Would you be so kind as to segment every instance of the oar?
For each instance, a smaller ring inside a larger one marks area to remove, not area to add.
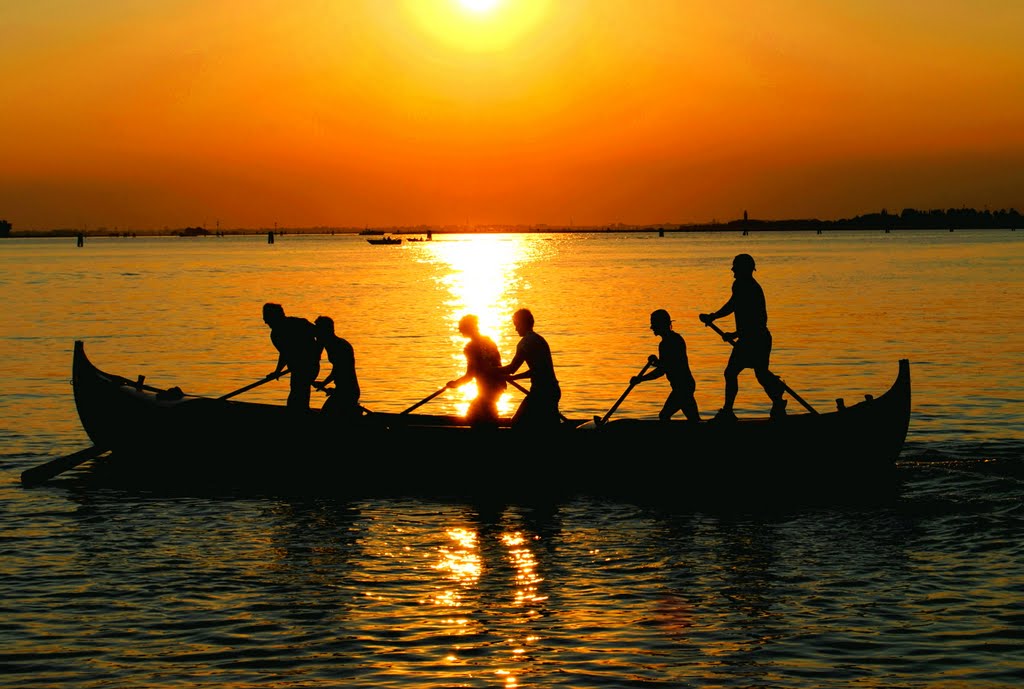
[[[816,410],[799,395],[794,391],[780,378],[778,378],[784,390],[788,393],[812,414],[819,414]],[[722,339],[727,341],[735,348],[735,341],[731,339],[726,340],[724,332],[712,321],[707,321],[705,325],[712,328]]]
[[[635,386],[631,381],[627,388],[604,416],[603,418],[594,416],[595,425],[600,426],[607,422],[608,419],[611,415],[620,405]],[[643,375],[653,363],[650,359],[648,361],[639,372],[638,377]]]
[[[55,459],[38,466],[23,471],[21,475],[22,484],[28,486],[41,484],[54,477],[106,452],[105,448],[93,446],[69,455]]]
[[[245,386],[239,389],[221,396],[218,400],[226,400],[247,391],[271,381],[279,378],[289,371],[286,367],[279,374],[268,376],[260,380]]]
[[[428,396],[410,407],[401,412],[401,414],[407,414],[430,401],[445,392],[448,388],[446,386],[432,393]]]
[[[526,395],[529,395],[529,390],[520,384],[515,381],[511,379],[507,381],[514,387]],[[568,422],[569,420],[565,415],[559,412],[559,416],[563,422]],[[515,416],[512,418],[515,419]]]

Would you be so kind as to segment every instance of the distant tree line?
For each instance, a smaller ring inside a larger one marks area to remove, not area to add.
[[[0,220],[0,237],[9,237],[10,235],[12,226],[10,222],[6,220]]]
[[[980,211],[972,208],[921,210],[906,208],[898,214],[892,214],[883,209],[877,213],[865,214],[846,219],[832,220],[802,219],[792,220],[760,220],[754,219],[729,221],[728,225],[745,229],[861,229],[866,230],[933,229],[1009,229],[1024,228],[1024,217],[1015,209],[1003,209],[996,211],[984,210]]]

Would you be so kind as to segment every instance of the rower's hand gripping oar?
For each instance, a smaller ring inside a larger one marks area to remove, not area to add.
[[[603,417],[594,417],[594,421],[597,426],[605,424],[609,418],[620,405],[636,385],[632,380],[626,389]],[[657,359],[652,355],[637,375],[636,378],[642,377]]]
[[[222,400],[226,400],[271,381],[279,378],[290,371],[285,367],[280,373],[268,376],[260,380],[243,387],[239,389],[221,396],[217,399]]]
[[[799,395],[794,391],[780,378],[778,378],[785,392],[795,399],[812,414],[819,414],[816,410]],[[711,328],[725,341],[729,342],[735,348],[735,338],[729,338],[713,321],[701,319],[704,325]]]

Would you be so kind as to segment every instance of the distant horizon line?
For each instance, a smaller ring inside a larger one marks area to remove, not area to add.
[[[832,220],[823,220],[814,218],[770,220],[749,217],[745,211],[743,217],[725,221],[713,220],[699,223],[606,223],[594,225],[553,225],[549,223],[430,225],[426,224],[361,226],[340,225],[288,226],[219,228],[212,230],[203,225],[175,228],[166,226],[161,229],[123,229],[118,227],[98,226],[91,230],[87,227],[16,230],[7,220],[0,220],[0,236],[112,236],[133,235],[156,236],[195,235],[280,234],[289,232],[302,234],[329,233],[356,234],[361,233],[408,234],[511,233],[634,232],[661,231],[665,232],[770,230],[774,231],[902,229],[1014,229],[1024,226],[1024,217],[1016,208],[1002,209],[996,211],[961,208],[919,210],[907,208],[897,215],[885,211]]]

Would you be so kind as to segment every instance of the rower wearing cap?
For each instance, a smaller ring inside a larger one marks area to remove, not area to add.
[[[716,312],[700,314],[699,319],[707,325],[722,317],[734,313],[735,332],[724,332],[721,337],[734,345],[724,373],[725,381],[725,404],[714,419],[729,421],[735,420],[733,405],[738,392],[738,375],[744,368],[753,368],[756,378],[772,401],[770,416],[777,419],[785,416],[787,401],[783,397],[785,385],[769,368],[770,355],[772,347],[772,336],[767,325],[768,320],[765,295],[760,285],[752,276],[756,268],[754,258],[745,252],[734,256],[731,269],[734,275],[731,298]]]
[[[670,384],[671,390],[659,415],[660,420],[667,421],[678,411],[682,411],[688,421],[697,423],[701,420],[695,397],[695,381],[690,369],[685,341],[681,334],[673,329],[672,320],[668,312],[663,309],[657,309],[650,314],[650,327],[653,333],[661,338],[658,355],[649,357],[652,371],[631,378],[632,385],[666,376]]]

